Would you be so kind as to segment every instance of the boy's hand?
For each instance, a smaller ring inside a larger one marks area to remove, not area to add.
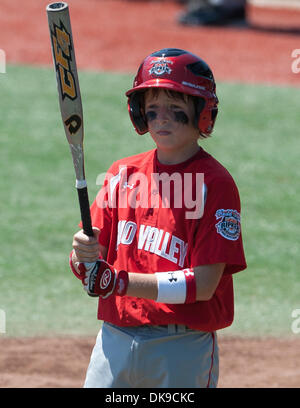
[[[106,298],[112,294],[122,296],[126,293],[128,284],[128,273],[124,271],[117,272],[112,266],[102,259],[98,259],[101,252],[101,246],[98,241],[100,230],[93,226],[94,235],[93,237],[89,237],[84,234],[82,230],[78,231],[73,237],[72,263],[74,268],[72,269],[76,276],[81,280],[85,290],[92,296],[99,296],[103,298]]]
[[[105,261],[100,259],[97,262],[89,264],[87,263],[80,263],[78,267],[83,285],[88,294],[93,296],[98,295],[104,299],[112,294],[122,296],[126,294],[128,283],[128,273],[124,271],[117,272],[114,268]]]
[[[73,249],[73,261],[81,263],[89,263],[96,262],[99,258],[100,251],[100,247],[98,239],[100,232],[99,228],[93,227],[94,236],[90,237],[84,234],[82,230],[78,231],[73,237],[73,241],[72,245]]]

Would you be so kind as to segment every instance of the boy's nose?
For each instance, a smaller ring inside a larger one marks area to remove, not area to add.
[[[157,115],[157,119],[162,122],[166,122],[170,120],[172,115],[171,114],[170,109],[169,109],[166,107],[162,107],[158,110]]]

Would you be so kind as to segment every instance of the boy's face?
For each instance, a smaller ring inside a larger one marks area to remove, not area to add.
[[[155,94],[151,89],[145,92],[145,114],[147,121],[149,131],[157,146],[158,152],[171,152],[179,154],[183,152],[193,151],[193,149],[198,149],[199,130],[194,125],[195,108],[192,100],[187,98],[184,100],[180,98],[176,98],[160,88]]]

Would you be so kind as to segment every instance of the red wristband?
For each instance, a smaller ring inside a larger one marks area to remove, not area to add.
[[[183,271],[185,276],[186,282],[186,298],[185,303],[195,303],[196,301],[196,282],[193,269],[191,268],[187,269],[184,269]]]
[[[129,277],[128,272],[122,270],[118,272],[116,284],[114,292],[114,294],[119,296],[123,296],[126,294],[128,286],[129,281]]]

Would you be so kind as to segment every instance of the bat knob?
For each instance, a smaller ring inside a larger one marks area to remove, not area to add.
[[[63,10],[63,9],[68,7],[68,4],[64,2],[54,2],[56,3],[52,3],[47,6],[46,10],[49,11],[58,11]]]

